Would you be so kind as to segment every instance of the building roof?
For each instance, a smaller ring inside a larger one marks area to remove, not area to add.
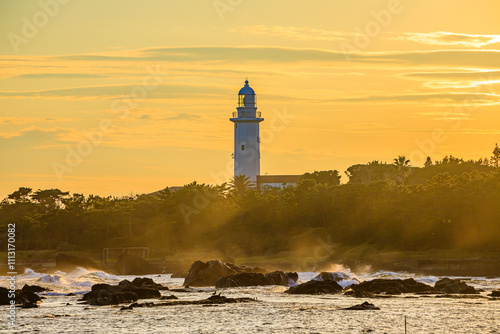
[[[247,79],[245,82],[245,86],[239,91],[239,95],[255,95],[255,93],[253,89],[249,86],[249,82]]]

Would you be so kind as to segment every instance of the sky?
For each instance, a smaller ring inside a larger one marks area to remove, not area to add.
[[[259,110],[265,120],[261,124],[261,173],[283,175],[335,169],[342,174],[349,166],[376,160],[390,163],[399,155],[405,155],[413,166],[422,166],[427,156],[440,161],[446,154],[473,160],[490,156],[496,142],[500,142],[500,19],[500,3],[496,0],[310,0],[182,0],[58,0],[18,1],[0,0],[0,199],[21,187],[37,189],[57,188],[74,193],[118,196],[153,192],[169,186],[179,186],[195,181],[213,184],[225,183],[232,176],[233,124],[229,120],[236,107],[238,92],[247,77],[256,92]]]

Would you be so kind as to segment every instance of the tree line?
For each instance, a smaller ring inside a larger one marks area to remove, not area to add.
[[[332,242],[349,247],[363,245],[386,250],[428,250],[435,249],[485,251],[496,251],[500,242],[500,170],[498,166],[500,151],[496,146],[497,161],[494,156],[485,163],[484,159],[467,161],[450,156],[421,168],[411,167],[410,161],[403,156],[396,158],[393,163],[372,162],[347,168],[349,182],[341,185],[339,172],[335,170],[305,173],[296,186],[256,189],[245,176],[236,176],[229,184],[211,185],[192,182],[173,192],[167,188],[152,194],[119,197],[73,194],[56,189],[36,190],[26,187],[19,188],[0,203],[0,226],[5,230],[8,223],[16,223],[16,244],[18,250],[100,251],[106,247],[140,247],[147,246],[164,255],[190,250],[215,250],[227,255],[267,255],[295,249],[300,245],[312,242],[319,236],[329,236]]]

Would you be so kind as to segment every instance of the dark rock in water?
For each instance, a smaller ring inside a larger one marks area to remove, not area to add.
[[[37,303],[35,303],[29,302],[31,303],[26,303],[22,305],[22,308],[36,308],[38,307]]]
[[[35,304],[39,301],[41,301],[41,297],[34,293],[30,291],[24,291],[19,289],[14,291],[14,296],[15,304],[17,305],[22,304],[26,304],[35,303]],[[12,300],[9,296],[9,289],[2,287],[0,287],[0,305],[10,305],[10,301]]]
[[[380,310],[380,308],[370,303],[366,302],[364,302],[364,303],[352,306],[344,309],[345,310]]]
[[[120,275],[143,275],[154,274],[154,268],[145,260],[139,257],[134,256],[126,254],[122,254],[119,258],[113,269],[114,272]]]
[[[34,293],[44,292],[47,291],[52,291],[49,289],[34,285],[31,285],[25,284],[22,289],[23,292],[27,292],[28,291]]]
[[[186,288],[174,288],[169,290],[169,291],[174,292],[182,292],[186,293],[199,292],[204,292],[203,290],[199,290],[197,289],[191,288],[188,286],[184,287]]]
[[[256,267],[239,266],[229,263],[223,263],[219,260],[211,260],[207,262],[196,261],[190,266],[189,272],[184,281],[184,286],[214,286],[219,278],[246,272],[247,273],[266,271],[264,269]]]
[[[357,292],[364,292],[378,294],[383,293],[390,294],[411,293],[434,292],[434,288],[426,284],[415,281],[413,278],[403,280],[399,279],[373,279],[375,280],[361,282],[360,284],[352,284],[349,288]]]
[[[492,293],[487,296],[496,297],[500,297],[500,290],[495,290],[491,292]]]
[[[356,291],[350,288],[343,294],[345,295],[354,297],[359,298],[370,298],[374,296],[370,293],[362,290]]]
[[[340,272],[322,272],[312,279],[312,280],[319,281],[334,281],[339,282],[343,280],[348,280],[352,279],[351,277],[344,273]]]
[[[273,272],[264,274],[260,273],[242,273],[234,275],[226,276],[219,278],[216,283],[217,288],[235,287],[248,286],[255,286],[278,285],[290,285],[295,284],[298,277],[297,273],[285,273],[282,271],[277,271]]]
[[[160,290],[169,290],[169,288],[153,281],[151,278],[147,278],[145,277],[143,278],[137,277],[130,283],[134,286],[139,287],[143,287],[154,288]]]
[[[162,300],[174,300],[179,298],[174,295],[169,295],[171,296],[163,296],[159,299]]]
[[[479,292],[474,288],[466,284],[459,279],[443,278],[435,283],[434,288],[438,291],[451,294],[478,294]]]
[[[136,278],[131,282],[127,280],[123,280],[116,286],[101,283],[93,285],[91,291],[84,295],[82,299],[93,305],[114,305],[129,302],[137,301],[138,299],[155,298],[162,297],[157,287],[158,284],[148,278]],[[166,288],[160,285],[159,285],[161,287]]]
[[[344,289],[338,283],[332,280],[330,281],[316,281],[312,280],[305,283],[290,288],[284,293],[297,294],[333,294],[341,292]]]
[[[203,305],[201,306],[224,304],[238,303],[255,302],[259,302],[255,299],[251,298],[231,298],[223,296],[215,295],[203,300],[196,300],[192,301],[188,300],[172,300],[167,302],[159,303],[141,303],[143,304],[136,303],[129,305],[132,307],[156,307],[167,306],[190,305]]]
[[[126,307],[122,307],[121,306],[120,311],[125,310],[133,310],[133,308],[131,305]]]
[[[79,267],[87,269],[100,269],[96,263],[90,259],[85,257],[80,257],[63,254],[58,254],[56,257],[56,269],[66,272],[71,272]]]
[[[67,294],[65,295],[67,296],[77,296],[73,293],[69,293]]]

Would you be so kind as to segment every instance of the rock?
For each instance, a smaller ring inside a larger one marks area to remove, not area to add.
[[[333,294],[341,292],[344,289],[338,283],[332,280],[330,281],[316,281],[312,280],[290,288],[284,293],[297,294]]]
[[[172,300],[167,302],[161,303],[140,303],[142,304],[137,303],[131,304],[130,307],[158,307],[167,306],[190,305],[202,305],[202,306],[223,304],[238,303],[255,302],[259,302],[255,299],[251,298],[231,298],[223,296],[216,295],[202,300]]]
[[[133,310],[133,308],[131,305],[126,307],[125,306],[120,308],[120,311],[127,310]]]
[[[34,285],[31,286],[27,284],[25,284],[22,289],[23,292],[27,292],[28,291],[34,293],[44,292],[47,291],[52,291],[49,289]]]
[[[163,296],[159,299],[162,300],[174,300],[179,298],[174,295],[169,295],[171,296]]]
[[[85,257],[80,257],[63,254],[58,254],[56,257],[56,267],[57,269],[68,273],[78,268],[79,267],[87,269],[100,269],[96,263],[90,259]]]
[[[500,290],[495,290],[491,292],[492,293],[487,296],[496,297],[500,297]]]
[[[114,272],[120,275],[143,275],[154,274],[154,268],[145,260],[139,257],[134,256],[126,254],[122,254],[119,258],[113,269]]]
[[[41,297],[34,293],[30,291],[24,291],[19,289],[14,291],[14,298],[16,305],[22,304],[26,304],[35,303],[35,304],[39,301],[41,301]],[[10,299],[10,294],[8,289],[0,286],[0,305],[10,305],[11,297]]]
[[[356,291],[350,288],[343,294],[345,295],[354,297],[359,298],[370,298],[374,296],[372,294],[362,290]]]
[[[357,292],[364,292],[376,294],[384,293],[389,294],[411,293],[434,292],[434,288],[426,284],[418,282],[411,278],[403,280],[399,279],[376,279],[369,281],[365,281],[358,284],[352,284],[349,288]]]
[[[459,279],[443,278],[435,283],[434,288],[438,291],[451,294],[478,294],[479,292],[474,288],[466,284]]]
[[[345,310],[380,310],[380,308],[373,305],[373,304],[366,302],[346,308],[343,309]]]
[[[229,263],[223,263],[219,260],[211,260],[205,263],[201,261],[195,261],[191,266],[183,284],[185,286],[214,286],[219,278],[234,275],[241,273],[267,272],[263,268],[244,266],[239,266]]]
[[[136,278],[131,282],[127,280],[123,280],[116,286],[101,283],[93,285],[90,292],[85,294],[82,299],[92,305],[114,305],[129,302],[133,302],[139,299],[156,298],[162,297],[157,287],[166,288],[156,283],[148,278]]]
[[[282,271],[277,271],[273,272],[264,274],[260,273],[242,273],[234,275],[226,276],[219,278],[216,283],[216,288],[238,287],[245,286],[255,286],[278,285],[291,285],[295,284],[298,277],[297,273],[285,273]],[[297,278],[294,281],[293,278]]]
[[[147,278],[145,277],[143,278],[137,277],[131,282],[133,286],[139,287],[143,287],[154,288],[160,290],[169,290],[169,288],[153,281],[151,278]]]
[[[343,280],[347,280],[352,278],[347,275],[347,274],[340,272],[322,272],[312,279],[312,280],[319,281],[334,281],[339,282]]]
[[[36,308],[38,307],[37,303],[33,303],[29,302],[31,303],[26,303],[22,305],[22,308]]]

